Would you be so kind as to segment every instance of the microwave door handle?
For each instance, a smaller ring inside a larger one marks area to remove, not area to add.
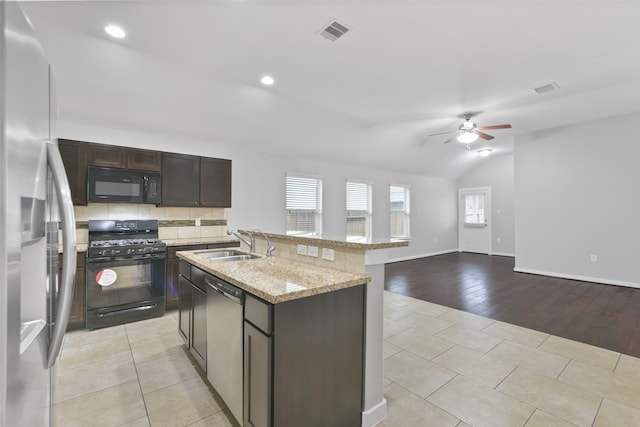
[[[143,188],[142,193],[143,202],[147,202],[148,200],[148,186],[149,186],[148,182],[148,178],[149,177],[145,176],[143,178]]]
[[[47,367],[50,368],[54,365],[62,347],[62,343],[67,326],[71,309],[76,268],[76,248],[75,219],[70,188],[60,153],[54,141],[47,141],[47,153],[48,161],[52,174],[56,195],[58,199],[61,218],[63,245],[63,259],[61,280],[55,324],[52,333],[47,362]]]

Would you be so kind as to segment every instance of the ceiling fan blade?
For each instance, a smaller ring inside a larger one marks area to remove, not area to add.
[[[504,129],[511,128],[511,125],[509,124],[502,124],[504,125],[499,125],[483,126],[478,128],[478,130],[485,130],[500,129]]]
[[[476,134],[480,137],[486,140],[490,140],[495,138],[494,137],[485,133],[478,131],[476,131]]]
[[[456,138],[454,137],[452,137],[444,141],[444,144],[446,144],[450,142]]]

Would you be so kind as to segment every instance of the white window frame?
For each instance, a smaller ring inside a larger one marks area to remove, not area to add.
[[[464,227],[474,227],[481,228],[486,226],[485,209],[485,199],[486,195],[482,192],[475,193],[463,194],[463,203]]]
[[[285,180],[285,201],[286,235],[311,236],[318,237],[322,235],[322,177],[296,173],[286,173]],[[290,229],[290,225],[289,216],[294,209],[290,209],[290,207],[297,207],[299,211],[307,210],[315,214],[315,219],[314,230],[294,230]],[[300,185],[304,185],[304,181],[310,180],[315,181],[315,188],[307,189],[306,194],[303,192],[297,196],[302,198],[298,200],[293,200],[290,196],[290,178],[292,183],[296,179]],[[305,199],[306,196],[311,197],[312,193],[315,193],[315,200]]]
[[[347,241],[369,241],[372,236],[372,193],[373,195],[372,183],[358,180],[347,180],[345,184],[346,226],[347,235],[346,236]],[[350,230],[349,222],[354,218],[358,218],[358,216],[349,215],[349,211],[365,212],[359,216],[364,218],[364,236],[359,234],[350,234],[349,230]],[[350,191],[349,189],[350,185],[357,186],[364,186],[366,193],[365,200],[350,200]],[[355,205],[359,205],[365,209],[358,209],[354,210],[349,208]]]
[[[410,231],[410,187],[405,185],[391,184],[389,187],[390,218],[390,237],[393,239],[410,239],[411,236]],[[392,191],[392,187],[403,189],[403,211],[397,211],[393,209]],[[393,220],[393,216],[394,212],[402,212],[402,231],[400,234],[394,233]]]

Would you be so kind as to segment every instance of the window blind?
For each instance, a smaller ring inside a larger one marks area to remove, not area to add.
[[[371,187],[369,184],[356,182],[346,182],[346,189],[347,226],[347,239],[360,238],[369,238],[371,234],[371,208],[370,191]]]
[[[314,178],[286,175],[286,201],[287,223],[287,234],[306,235],[312,235],[316,236],[321,234],[321,212],[322,180]]]
[[[407,238],[410,236],[409,229],[409,188],[401,186],[392,186],[390,188],[390,236],[393,238]]]

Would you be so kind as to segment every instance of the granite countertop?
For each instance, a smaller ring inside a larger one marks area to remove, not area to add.
[[[346,240],[346,238],[335,237],[333,238],[329,236],[323,237],[313,237],[271,233],[266,232],[266,236],[270,238],[283,241],[289,241],[294,243],[311,244],[322,246],[323,245],[330,245],[334,247],[342,247],[346,248],[366,250],[383,249],[409,246],[410,240],[380,239],[374,239],[358,241],[354,240]],[[260,238],[262,234],[258,233],[254,236]]]
[[[226,262],[218,262],[209,260],[196,255],[200,253],[213,251],[209,250],[185,251],[176,252],[178,257],[221,279],[225,280],[258,297],[273,304],[279,303],[364,284],[371,280],[368,276],[354,274],[328,268],[304,264],[276,257],[261,257],[250,260]]]

